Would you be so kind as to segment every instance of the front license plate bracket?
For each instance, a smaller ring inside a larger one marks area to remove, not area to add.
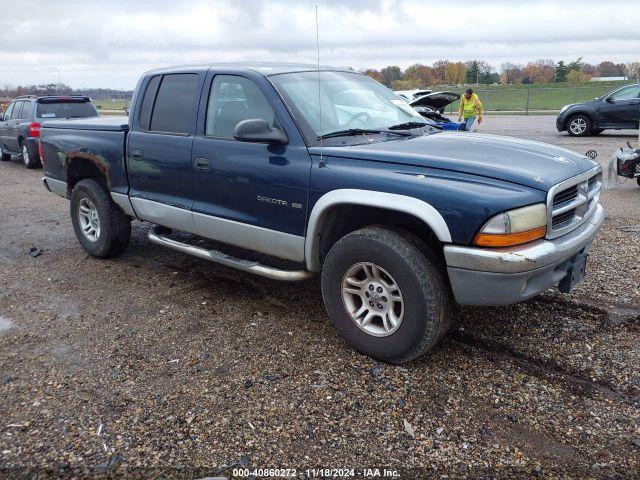
[[[574,288],[586,275],[586,265],[588,257],[588,254],[585,248],[571,259],[571,262],[566,274],[559,283],[558,286],[559,291],[563,293],[570,293]]]

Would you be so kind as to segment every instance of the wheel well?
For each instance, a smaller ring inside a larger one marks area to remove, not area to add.
[[[22,144],[24,140],[24,137],[23,136],[19,136],[18,139],[18,143],[21,148],[22,146]]]
[[[341,238],[349,233],[368,226],[382,226],[404,231],[419,239],[430,247],[437,256],[444,260],[443,246],[431,228],[420,219],[410,214],[382,208],[357,205],[340,205],[333,208],[327,213],[322,225],[319,241],[319,247],[320,263],[322,264],[332,246]]]
[[[70,193],[79,181],[89,178],[93,178],[104,187],[106,187],[106,176],[104,171],[95,164],[83,158],[75,158],[67,161],[66,171],[67,175],[67,188]]]

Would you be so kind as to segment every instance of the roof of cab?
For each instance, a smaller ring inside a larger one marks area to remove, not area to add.
[[[158,68],[146,72],[146,75],[151,74],[173,73],[191,71],[206,71],[213,68],[233,69],[238,71],[249,70],[256,72],[265,76],[275,75],[285,73],[312,71],[318,71],[318,66],[313,64],[297,63],[265,62],[227,62],[225,63],[206,64],[194,65],[181,65]],[[347,68],[320,65],[320,71],[336,71],[355,72]]]

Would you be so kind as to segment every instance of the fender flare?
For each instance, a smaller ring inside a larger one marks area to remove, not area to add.
[[[448,226],[439,212],[430,204],[421,200],[408,196],[376,191],[355,189],[338,189],[324,194],[315,204],[309,217],[307,233],[305,240],[305,257],[307,269],[313,272],[317,272],[321,270],[319,250],[319,237],[323,223],[329,210],[338,205],[359,205],[371,207],[376,207],[409,214],[421,220],[431,228],[439,240],[444,243],[451,243],[451,236]]]

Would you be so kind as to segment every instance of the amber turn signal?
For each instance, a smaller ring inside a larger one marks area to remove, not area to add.
[[[476,235],[474,242],[477,246],[497,247],[501,247],[517,245],[529,242],[537,239],[542,238],[546,235],[546,226],[536,228],[517,233],[505,234],[494,234],[480,233]]]

